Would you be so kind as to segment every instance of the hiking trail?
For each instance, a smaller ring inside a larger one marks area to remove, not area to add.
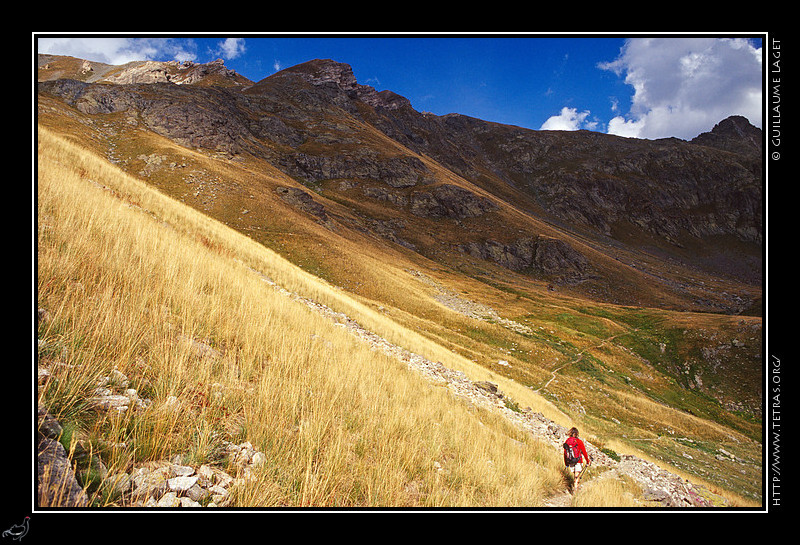
[[[608,343],[612,340],[620,336],[632,333],[639,330],[633,328],[632,330],[618,333],[607,338],[600,342],[600,343],[593,346],[582,349],[575,358],[555,368],[551,372],[551,377],[545,384],[538,388],[532,390],[533,392],[538,393],[547,388],[556,377],[558,372],[565,367],[574,364],[578,363],[582,360],[585,353],[590,350],[594,350],[600,348]]]

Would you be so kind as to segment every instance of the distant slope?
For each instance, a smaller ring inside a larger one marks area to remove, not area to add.
[[[251,86],[208,87],[200,80],[190,85],[159,85],[156,95],[148,85],[88,86],[61,80],[41,84],[41,90],[90,115],[124,112],[130,124],[136,122],[184,146],[210,149],[269,163],[300,184],[293,203],[304,202],[340,226],[369,233],[470,273],[529,279],[557,285],[582,296],[611,302],[737,313],[754,309],[760,299],[762,208],[760,169],[754,158],[676,140],[656,141],[633,140],[598,134],[531,131],[458,116],[438,117],[417,113],[403,97],[357,84],[348,65],[319,60],[287,69]],[[706,288],[715,274],[727,284],[721,291]]]

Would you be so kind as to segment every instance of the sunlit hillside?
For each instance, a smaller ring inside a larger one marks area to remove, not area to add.
[[[163,194],[88,151],[40,126],[37,191],[37,305],[50,315],[39,327],[39,362],[52,376],[38,391],[38,398],[70,431],[62,443],[89,442],[114,474],[179,454],[196,465],[230,463],[218,455],[222,441],[249,442],[265,453],[267,462],[234,496],[232,506],[470,506],[542,506],[565,486],[561,453],[485,410],[477,409],[411,370],[403,361],[379,353],[335,323],[274,288],[272,283],[346,315],[387,340],[470,377],[499,384],[516,406],[528,407],[565,426],[576,424],[608,452],[635,453],[709,484],[736,504],[758,503],[760,491],[760,422],[726,411],[678,381],[672,365],[705,346],[704,331],[716,344],[757,342],[761,319],[688,314],[595,304],[557,294],[486,284],[389,250],[384,253],[326,234],[341,245],[312,251],[313,232],[287,251],[306,271],[250,238]],[[140,396],[153,402],[143,411],[112,415],[87,408],[99,379],[116,368],[125,374]],[[619,484],[602,484],[612,492],[578,495],[575,504],[630,506],[639,490],[629,483],[629,490],[618,491]],[[350,265],[349,278],[362,278],[369,286],[335,286],[317,275],[336,262]],[[95,482],[89,489],[94,505],[124,505],[125,500]],[[204,166],[225,176],[256,175],[198,155]],[[279,174],[267,172],[263,183],[276,184]],[[199,345],[211,349],[212,358],[191,349]],[[173,397],[180,401],[180,411],[169,410]],[[719,447],[733,456],[721,460]]]
[[[560,454],[482,410],[476,410],[408,369],[403,362],[383,355],[264,281],[263,274],[287,288],[354,316],[407,347],[449,365],[471,368],[472,362],[393,321],[294,266],[253,241],[164,196],[82,149],[40,127],[38,137],[37,230],[37,303],[50,316],[39,324],[39,366],[49,369],[50,377],[37,397],[71,434],[66,440],[89,442],[112,474],[179,454],[195,464],[225,464],[214,456],[220,441],[248,441],[265,453],[267,461],[247,484],[236,489],[233,506],[541,506],[548,495],[563,487]],[[87,408],[99,378],[115,368],[125,374],[140,397],[152,400],[145,410],[116,415]],[[101,485],[90,488],[94,505],[119,505],[121,500]],[[201,356],[191,349],[193,341],[213,350],[214,357]],[[169,410],[171,395],[180,402],[180,410]]]

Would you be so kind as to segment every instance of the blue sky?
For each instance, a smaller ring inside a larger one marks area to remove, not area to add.
[[[226,66],[256,82],[280,70],[315,58],[328,58],[351,65],[358,82],[381,90],[388,89],[408,98],[415,109],[440,115],[456,113],[532,129],[591,130],[641,138],[679,137],[689,140],[731,114],[742,115],[761,128],[763,110],[762,91],[761,40],[721,35],[638,36],[458,35],[276,35],[222,35],[202,34],[183,37],[152,35],[137,38],[113,35],[37,36],[37,52],[68,55],[116,65],[133,60],[190,60],[204,63],[222,57]]]

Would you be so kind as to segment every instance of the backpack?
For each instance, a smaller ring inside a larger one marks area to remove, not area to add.
[[[578,450],[577,445],[575,441],[570,442],[570,438],[563,444],[564,452],[564,459],[565,465],[572,467],[576,464],[581,462],[581,455]]]

